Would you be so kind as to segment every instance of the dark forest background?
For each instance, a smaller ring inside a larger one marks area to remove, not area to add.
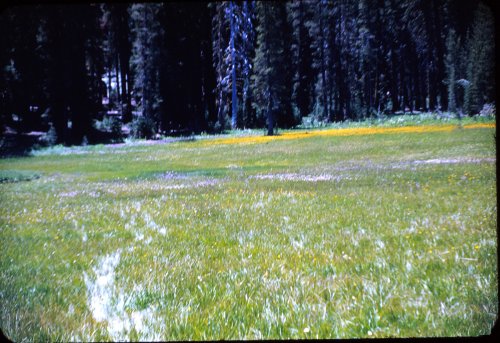
[[[101,141],[110,135],[118,137],[127,132],[136,137],[148,137],[222,131],[233,128],[264,128],[272,135],[276,127],[289,128],[302,123],[304,116],[324,123],[351,120],[361,120],[386,114],[426,112],[448,112],[458,116],[476,114],[495,101],[495,27],[493,9],[488,2],[441,0],[315,0],[286,2],[237,1],[226,2],[63,4],[38,4],[11,6],[0,13],[0,118],[3,132],[49,132],[49,144],[77,144]]]

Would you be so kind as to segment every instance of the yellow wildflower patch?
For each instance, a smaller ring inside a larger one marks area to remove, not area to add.
[[[252,144],[265,143],[270,141],[299,139],[324,136],[351,136],[366,135],[381,134],[404,133],[422,133],[435,132],[452,131],[458,127],[455,125],[424,125],[420,126],[394,127],[374,127],[356,128],[334,129],[311,131],[306,131],[286,132],[279,135],[271,136],[251,136],[223,138],[208,140],[201,143],[205,146],[231,144]],[[463,125],[463,129],[491,128],[495,128],[495,123],[480,123],[476,124]]]

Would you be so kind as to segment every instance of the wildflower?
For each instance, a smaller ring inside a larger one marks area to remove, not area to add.
[[[310,328],[309,327],[305,327],[307,328],[304,328],[303,332],[305,333],[309,333],[310,332]]]
[[[368,336],[372,336],[373,334],[370,330],[367,332]]]
[[[480,249],[479,248],[479,245],[475,245],[474,248],[476,250]]]
[[[301,139],[310,137],[325,136],[342,136],[365,135],[396,133],[410,133],[433,132],[452,131],[456,127],[453,125],[444,125],[440,126],[418,126],[402,127],[388,128],[380,127],[333,129],[310,132],[286,132],[278,136],[250,136],[242,137],[222,138],[204,141],[203,146],[226,144],[232,145],[235,144],[245,144],[266,143],[270,141],[282,140]],[[491,128],[495,127],[495,124],[491,124],[477,124],[465,125],[464,128]]]

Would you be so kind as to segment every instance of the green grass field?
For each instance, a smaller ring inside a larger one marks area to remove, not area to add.
[[[432,131],[439,122],[415,132],[336,134],[284,139],[217,141],[215,137],[167,144],[132,144],[48,149],[31,157],[0,159],[0,228],[0,325],[5,335],[16,341],[61,340],[65,341],[317,338],[465,336],[488,335],[498,314],[495,126]]]

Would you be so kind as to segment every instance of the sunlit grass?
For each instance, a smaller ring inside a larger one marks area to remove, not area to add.
[[[219,144],[239,144],[264,143],[277,140],[289,140],[325,136],[346,136],[365,135],[382,134],[405,133],[419,133],[432,132],[449,131],[457,129],[457,125],[423,125],[419,126],[389,127],[363,127],[345,128],[339,129],[335,128],[322,130],[285,132],[279,135],[273,136],[247,136],[216,139],[203,141],[203,145],[207,146]],[[493,128],[495,123],[478,123],[476,124],[469,124],[462,126],[463,129],[486,128]]]
[[[110,340],[164,340],[450,336],[475,336],[489,333],[497,315],[496,190],[494,124],[461,128],[442,126],[387,128],[354,128],[348,136],[331,131],[287,132],[274,138],[256,137],[261,144],[238,144],[243,137],[223,142],[214,139],[158,145],[145,145],[74,148],[68,155],[55,151],[35,157],[0,160],[0,170],[36,171],[38,179],[0,184],[1,255],[0,260],[0,327],[14,341],[31,340],[95,341]]]

